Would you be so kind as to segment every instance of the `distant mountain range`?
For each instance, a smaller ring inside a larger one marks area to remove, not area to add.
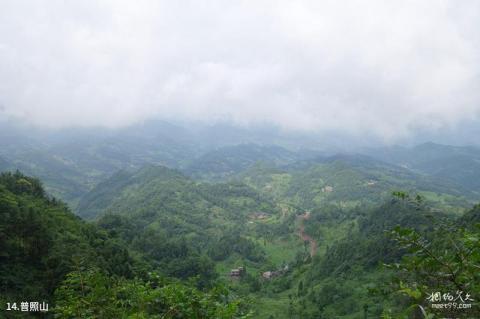
[[[419,172],[442,179],[453,181],[474,192],[480,192],[480,148],[470,146],[464,147],[443,145],[432,143],[426,143],[409,148],[397,146],[398,147],[370,149],[365,151],[366,154],[386,162],[391,163]]]
[[[377,318],[394,311],[403,311],[406,306],[398,301],[398,287],[393,295],[383,292],[387,282],[403,282],[406,272],[378,267],[385,263],[400,266],[408,258],[423,257],[407,252],[392,236],[418,231],[423,241],[437,238],[433,246],[425,245],[450,262],[464,262],[451,250],[459,245],[477,248],[478,233],[473,224],[480,221],[479,200],[479,150],[474,147],[459,147],[429,143],[410,148],[394,147],[361,150],[357,153],[336,152],[332,154],[315,149],[289,148],[281,145],[243,141],[232,133],[202,144],[204,131],[189,135],[173,126],[168,128],[147,127],[139,131],[72,133],[64,136],[39,135],[31,138],[10,138],[18,143],[0,149],[0,170],[21,170],[43,178],[39,180],[17,172],[0,174],[0,225],[0,278],[8,299],[14,300],[32,291],[40,298],[46,296],[55,301],[55,309],[77,317],[87,303],[102,313],[108,308],[111,318],[122,317],[124,308],[143,317],[156,316],[160,308],[166,315],[173,309],[211,305],[220,307],[230,300],[222,294],[208,302],[197,298],[211,291],[230,291],[238,298],[247,298],[254,318],[359,318],[367,315]],[[443,267],[429,277],[421,269],[407,272],[428,286],[433,280],[445,280]],[[476,271],[468,271],[462,277],[476,296],[480,293]],[[469,255],[475,268],[480,256],[478,250]],[[68,202],[76,217],[62,201],[52,198],[52,194]],[[439,285],[435,283],[424,288],[429,293]],[[160,289],[159,295],[146,292],[152,289]],[[230,275],[241,268],[243,276]],[[410,278],[412,287],[420,287]],[[89,289],[82,289],[85,279]]]
[[[18,169],[27,174],[41,178],[47,191],[76,207],[82,197],[100,183],[121,170],[134,171],[146,165],[159,165],[178,169],[187,175],[199,180],[219,181],[235,178],[261,164],[264,168],[285,170],[299,176],[302,169],[307,171],[302,178],[312,179],[315,174],[311,166],[321,164],[345,172],[345,168],[341,166],[332,166],[332,162],[339,161],[351,165],[353,170],[363,170],[362,183],[368,183],[367,179],[379,179],[373,171],[387,170],[390,176],[410,178],[415,175],[416,186],[427,183],[429,191],[454,194],[454,189],[470,198],[475,198],[480,192],[480,149],[475,147],[462,147],[427,143],[412,147],[384,147],[357,150],[366,158],[354,154],[344,155],[340,151],[332,152],[319,149],[320,142],[307,137],[284,134],[275,130],[259,129],[241,129],[223,125],[190,127],[163,122],[153,121],[132,127],[117,130],[95,129],[71,129],[57,132],[14,126],[0,128],[0,170],[13,170]]]

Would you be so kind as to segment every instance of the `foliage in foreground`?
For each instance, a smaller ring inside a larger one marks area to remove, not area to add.
[[[445,317],[464,318],[480,318],[480,311],[478,299],[480,295],[480,224],[467,229],[453,225],[441,225],[434,233],[427,237],[412,229],[398,227],[391,232],[401,248],[408,251],[401,262],[389,266],[395,269],[396,274],[394,283],[397,288],[397,292],[408,297],[407,305],[400,315],[416,318],[441,318]],[[435,304],[447,304],[446,309],[437,309]],[[460,310],[459,307],[468,307]]]
[[[107,276],[97,269],[90,269],[70,272],[55,293],[56,306],[55,311],[57,318],[104,318],[108,319],[127,318],[163,318],[167,319],[182,318],[200,319],[207,318],[229,319],[234,318],[249,318],[248,314],[244,306],[239,299],[233,299],[226,288],[218,286],[207,292],[203,292],[191,286],[180,283],[166,283],[164,279],[156,275],[150,275],[151,280],[147,282],[136,280],[129,280],[122,278],[114,278]]]

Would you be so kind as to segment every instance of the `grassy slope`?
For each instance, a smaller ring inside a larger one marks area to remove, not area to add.
[[[356,162],[355,158],[343,157],[333,158],[324,160],[300,162],[295,165],[281,169],[274,169],[257,165],[237,176],[241,180],[278,200],[286,201],[295,206],[310,209],[332,203],[338,204],[346,208],[352,208],[361,203],[377,204],[387,199],[394,190],[404,190],[424,194],[426,198],[432,205],[458,212],[458,207],[467,208],[478,200],[477,195],[459,188],[456,184],[422,175],[399,167],[369,159],[362,159]],[[332,186],[333,192],[325,191],[325,186]]]
[[[295,233],[298,228],[295,224],[290,225],[289,234],[265,239],[255,231],[257,225],[265,225],[275,227],[296,219],[291,217],[303,212],[308,208],[315,208],[312,217],[322,214],[322,208],[331,204],[337,205],[339,210],[353,211],[363,202],[374,204],[387,197],[391,190],[424,188],[425,198],[440,207],[454,208],[459,211],[457,204],[464,204],[465,199],[459,198],[454,195],[457,191],[448,185],[434,185],[422,177],[406,171],[376,166],[358,167],[341,160],[313,163],[303,167],[280,170],[258,165],[240,176],[242,180],[259,191],[265,199],[272,200],[275,213],[269,218],[261,221],[249,221],[246,209],[237,222],[245,223],[242,233],[263,249],[266,257],[264,261],[256,263],[248,260],[237,254],[233,254],[227,259],[216,264],[216,272],[229,283],[228,273],[230,269],[243,265],[247,266],[247,271],[254,276],[260,276],[261,271],[277,269],[284,262],[291,263],[295,262],[296,255],[304,250],[304,244]],[[306,279],[305,275],[310,265],[297,266],[292,273],[280,279],[262,283],[262,290],[252,294],[257,318],[268,318],[273,315],[277,318],[289,318],[288,311],[290,299],[292,295],[294,307],[298,307],[297,286]],[[352,215],[342,218],[311,220],[312,227],[306,227],[306,231],[319,240],[318,258],[322,259],[327,250],[327,246],[331,246],[358,230],[357,216]],[[127,211],[131,208],[140,205],[149,199],[149,189],[155,189],[154,184],[133,184],[123,189],[107,210]],[[354,291],[357,297],[365,292],[368,282],[376,281],[383,276],[383,272],[371,271],[367,273],[359,273],[357,278],[344,278],[341,287],[347,291]],[[211,213],[211,221],[218,226],[225,227],[232,224],[231,216],[227,216],[229,209],[216,204],[212,205],[201,199],[196,197],[196,208]],[[360,316],[359,303],[363,302],[363,297],[358,300],[348,299],[342,306],[347,311],[341,318],[356,318]],[[232,207],[255,208],[250,196],[233,196],[227,201]],[[329,278],[316,282],[316,290],[320,290],[330,284]],[[287,280],[290,285],[285,289],[278,291],[277,282]],[[239,283],[231,282],[232,288],[245,292],[245,288]],[[322,192],[322,187],[330,185],[335,189],[332,193]],[[196,187],[194,182],[187,182],[190,191]],[[145,193],[144,197],[134,198],[139,191]],[[375,185],[367,185],[371,181],[375,181]],[[221,188],[229,184],[221,184]],[[208,191],[211,186],[205,186]]]

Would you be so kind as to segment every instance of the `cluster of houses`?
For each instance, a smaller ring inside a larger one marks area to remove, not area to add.
[[[286,273],[289,269],[288,265],[285,265],[282,269],[278,270],[270,271],[266,271],[261,274],[262,278],[269,280],[282,275]],[[230,274],[230,278],[233,279],[239,279],[244,276],[246,272],[244,267],[239,267],[237,268],[231,269]]]
[[[263,278],[268,280],[279,276],[283,274],[284,273],[280,270],[276,270],[278,271],[267,271],[262,273],[262,276]]]
[[[230,272],[230,278],[234,279],[238,279],[244,276],[245,272],[245,268],[243,267],[237,267],[239,268],[232,269]]]
[[[250,218],[252,219],[259,220],[263,220],[268,218],[271,216],[267,213],[263,212],[253,212],[250,214]]]
[[[286,265],[284,267],[278,270],[272,271],[267,271],[262,273],[262,276],[263,278],[268,280],[273,278],[278,277],[284,274],[289,271],[289,267],[290,266]]]
[[[321,191],[325,193],[328,193],[333,192],[333,187],[331,186],[326,186],[322,188]]]

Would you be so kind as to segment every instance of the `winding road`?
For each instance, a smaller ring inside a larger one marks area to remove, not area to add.
[[[309,213],[308,211],[303,214],[297,217],[300,219],[300,226],[298,232],[299,237],[304,241],[305,241],[309,242],[310,248],[310,256],[312,257],[316,254],[318,245],[317,243],[312,237],[305,233],[304,228],[305,228],[304,224],[310,217],[310,211]]]

